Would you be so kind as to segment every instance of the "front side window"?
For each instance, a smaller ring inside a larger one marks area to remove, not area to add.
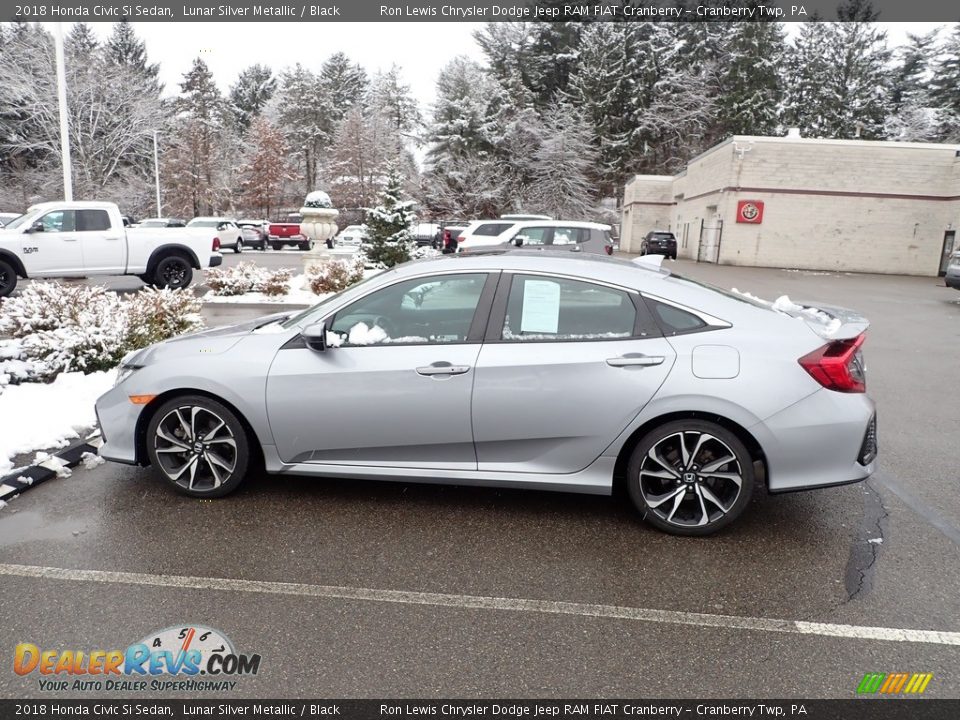
[[[441,275],[404,281],[376,291],[341,310],[334,316],[328,335],[328,342],[334,346],[354,346],[400,344],[438,344],[466,342],[487,277],[486,273]]]
[[[633,336],[636,322],[636,308],[629,294],[623,291],[582,281],[537,276],[515,275],[512,282],[502,334],[502,341],[560,341],[621,339]]]
[[[76,228],[76,213],[72,210],[66,210],[62,211],[56,211],[45,214],[41,219],[45,233],[69,232],[74,232]]]

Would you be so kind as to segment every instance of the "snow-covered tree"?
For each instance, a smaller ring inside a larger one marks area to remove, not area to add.
[[[377,206],[367,209],[364,226],[371,246],[367,251],[368,258],[374,263],[381,263],[388,267],[409,260],[413,244],[411,227],[415,221],[414,208],[416,204],[413,200],[404,200],[402,177],[396,167],[390,167],[387,173],[386,185]]]
[[[241,132],[245,132],[270,100],[277,88],[277,80],[268,66],[257,63],[241,71],[236,81],[230,88],[229,97],[237,124]]]
[[[440,71],[437,81],[437,91],[429,137],[433,145],[428,152],[428,160],[434,167],[438,165],[472,153],[488,152],[490,148],[486,131],[487,103],[493,93],[492,83],[478,63],[459,55],[453,59]]]
[[[590,179],[596,160],[596,152],[592,144],[590,126],[579,111],[567,102],[559,102],[546,120],[545,135],[536,155],[533,168],[534,182],[531,198],[535,209],[558,219],[580,220],[587,219],[592,215],[596,202],[595,188]]]
[[[949,142],[960,142],[960,23],[958,23],[944,43],[932,82],[931,93],[933,101],[943,114],[942,129],[942,138]]]
[[[75,53],[81,58],[89,58],[99,45],[98,41],[91,28],[88,23],[78,22],[72,27],[65,39],[65,51]]]
[[[885,135],[891,139],[907,141],[937,141],[942,134],[945,117],[943,111],[937,107],[931,90],[933,71],[932,65],[936,48],[938,29],[923,35],[908,34],[908,43],[896,51],[897,65],[891,83],[891,114],[885,122]]]
[[[831,94],[835,91],[835,85],[828,81],[832,70],[828,59],[829,54],[831,31],[829,24],[815,19],[804,23],[798,36],[789,48],[786,62],[785,97],[785,124],[799,128],[804,136],[822,136],[825,131],[825,114],[828,106],[837,104],[840,100]]]
[[[105,51],[107,59],[117,65],[129,67],[145,72],[152,77],[156,78],[159,72],[159,65],[149,63],[144,41],[137,36],[131,24],[126,19],[114,24],[113,30],[105,45]]]
[[[339,52],[332,54],[323,64],[320,73],[320,80],[324,91],[331,103],[332,119],[335,123],[341,121],[350,109],[363,105],[369,83],[365,70],[359,65],[352,63],[346,54]]]
[[[385,185],[391,164],[396,164],[402,155],[402,146],[396,133],[383,116],[377,113],[365,112],[360,106],[350,110],[339,126],[331,148],[329,162],[325,170],[325,185],[338,208],[364,208],[372,204]]]
[[[380,113],[396,131],[408,135],[416,132],[424,122],[416,101],[411,94],[410,87],[402,81],[401,70],[395,63],[388,71],[376,74],[371,81],[368,93],[368,101],[371,111]]]
[[[279,89],[278,120],[284,132],[289,147],[298,161],[305,194],[316,190],[323,151],[330,145],[335,129],[334,120],[335,108],[333,99],[327,96],[321,78],[298,63],[295,67],[282,72]]]
[[[782,96],[781,68],[786,49],[785,36],[781,25],[771,22],[742,22],[730,24],[729,36],[725,46],[727,58],[720,68],[720,85],[722,90],[717,97],[719,130],[721,134],[773,135],[777,130],[780,122],[779,112]]]

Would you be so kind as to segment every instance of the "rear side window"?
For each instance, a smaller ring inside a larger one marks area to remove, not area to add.
[[[110,229],[110,223],[109,216],[106,210],[101,210],[91,209],[89,210],[78,210],[76,213],[76,227],[77,231],[105,231]]]
[[[709,327],[703,320],[694,314],[671,305],[648,298],[644,298],[646,303],[664,334],[668,336],[699,331]]]
[[[473,234],[479,236],[497,236],[511,227],[511,223],[489,223],[478,226]]]
[[[638,314],[631,298],[625,291],[581,281],[550,277],[517,275],[512,280],[501,339],[513,342],[599,340],[620,339],[633,337]]]
[[[594,228],[590,230],[590,240],[597,242],[606,243],[610,241],[610,233],[607,231]]]
[[[554,227],[552,237],[551,245],[570,245],[580,243],[588,239],[589,230],[582,228],[560,227]]]

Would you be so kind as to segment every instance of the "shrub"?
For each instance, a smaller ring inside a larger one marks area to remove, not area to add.
[[[203,302],[191,293],[183,290],[176,290],[147,288],[132,296],[126,303],[127,309],[128,332],[125,341],[127,350],[139,349],[168,338],[197,330],[205,326],[199,312]]]
[[[439,257],[443,254],[440,251],[433,248],[428,245],[418,247],[410,253],[410,258],[414,260],[426,259],[430,258]]]
[[[251,292],[261,292],[274,296],[286,294],[288,290],[288,283],[293,272],[287,269],[273,270],[262,268],[248,262],[241,262],[231,267],[207,271],[206,282],[211,288],[214,294],[220,296],[232,296],[245,294]]]
[[[124,299],[100,286],[72,285],[33,282],[25,288],[18,297],[6,299],[0,306],[0,331],[11,335],[20,343],[17,349],[8,340],[5,354],[9,360],[19,360],[29,365],[31,376],[11,379],[49,380],[60,372],[77,371],[88,373],[114,368],[126,353],[178,334],[204,327],[199,315],[200,301],[187,291],[155,290],[149,289]]]
[[[310,266],[307,270],[307,282],[312,292],[318,295],[339,292],[349,287],[363,279],[364,259],[361,255],[352,260],[343,260],[335,259],[319,265]]]

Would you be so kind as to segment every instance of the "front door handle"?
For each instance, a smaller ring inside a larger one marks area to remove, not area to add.
[[[445,376],[466,374],[470,369],[470,366],[462,365],[453,365],[447,362],[438,362],[430,365],[416,368],[416,372],[423,376]]]
[[[606,360],[607,364],[613,367],[646,366],[654,366],[662,364],[665,360],[665,356],[650,356],[639,353],[629,353],[620,357],[610,358]]]

